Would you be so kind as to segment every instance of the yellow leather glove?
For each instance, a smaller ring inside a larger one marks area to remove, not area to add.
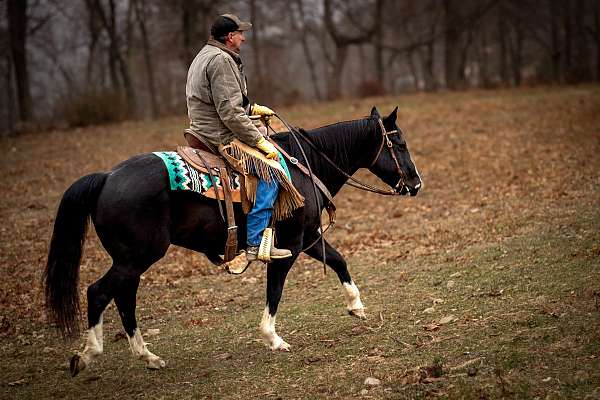
[[[259,141],[256,145],[256,147],[265,153],[267,158],[270,159],[277,159],[278,157],[278,153],[275,147],[268,141],[263,137],[261,137]]]
[[[263,117],[269,117],[275,115],[274,111],[267,107],[256,104],[255,103],[252,107],[252,114],[250,115],[259,115]]]

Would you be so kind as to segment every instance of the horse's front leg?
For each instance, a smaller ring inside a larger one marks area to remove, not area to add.
[[[334,270],[338,276],[343,288],[345,296],[347,309],[349,314],[362,319],[366,319],[365,309],[361,299],[359,290],[349,274],[346,261],[341,254],[325,240],[325,248],[326,264]],[[320,242],[318,242],[304,253],[317,260],[323,260],[323,248]]]
[[[289,260],[281,260],[270,263],[267,268],[267,300],[260,325],[260,330],[264,343],[272,350],[290,351],[290,345],[281,338],[277,333],[275,327],[276,315],[279,303],[282,295],[286,277],[293,262]]]

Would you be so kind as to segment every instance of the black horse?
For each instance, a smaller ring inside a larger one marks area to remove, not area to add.
[[[108,172],[95,173],[80,178],[65,192],[57,212],[45,274],[46,303],[51,315],[64,335],[75,336],[78,332],[79,301],[78,296],[78,274],[89,216],[102,243],[112,258],[113,264],[103,277],[88,287],[88,333],[85,349],[71,359],[71,371],[74,376],[102,352],[102,312],[114,298],[133,354],[147,362],[149,368],[162,368],[166,363],[147,349],[136,323],[136,295],[141,275],[154,263],[162,258],[171,244],[177,245],[203,253],[214,262],[219,262],[223,253],[227,227],[219,213],[216,201],[191,192],[170,191],[168,175],[162,160],[153,154],[141,154],[121,163]],[[370,116],[363,119],[339,123],[308,131],[304,140],[310,140],[315,146],[302,145],[315,175],[319,177],[333,196],[339,191],[351,175],[361,168],[367,168],[400,194],[416,195],[421,185],[421,180],[409,154],[404,137],[396,125],[397,108],[383,120],[374,107]],[[264,341],[271,350],[289,350],[289,345],[275,332],[275,317],[287,274],[303,248],[319,238],[320,215],[327,199],[314,189],[309,178],[290,163],[290,171],[294,185],[305,197],[305,206],[294,211],[293,216],[275,224],[279,246],[292,250],[293,258],[271,262],[267,268],[267,300],[260,327]],[[344,259],[328,242],[323,246],[319,243],[304,252],[313,258],[322,259],[324,248],[327,263],[337,274],[344,288],[349,313],[361,318],[365,316],[358,289],[353,282]],[[288,132],[274,135],[275,140],[287,153],[303,161],[302,151]],[[240,222],[238,243],[245,243],[245,217],[239,207],[235,218]],[[345,174],[332,167],[326,157],[330,158]]]

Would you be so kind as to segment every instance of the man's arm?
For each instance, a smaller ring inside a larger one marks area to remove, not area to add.
[[[234,134],[238,139],[252,146],[256,146],[259,141],[262,137],[246,113],[243,107],[243,99],[241,89],[238,83],[235,72],[231,63],[227,60],[225,55],[219,54],[210,62],[207,71],[211,92],[216,109],[222,121]]]

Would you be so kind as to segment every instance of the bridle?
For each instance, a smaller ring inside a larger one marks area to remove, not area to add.
[[[371,163],[369,167],[370,168],[376,163],[380,156],[382,151],[385,144],[389,151],[391,156],[394,161],[399,178],[397,183],[393,188],[393,194],[395,195],[399,194],[397,190],[405,185],[405,174],[402,170],[396,155],[393,148],[393,143],[389,136],[398,133],[402,133],[400,129],[396,129],[389,131],[386,130],[381,118],[378,118],[378,123],[380,127],[382,135],[382,140],[377,153],[375,157]]]
[[[344,184],[363,190],[384,195],[400,195],[398,188],[405,186],[405,175],[402,170],[393,148],[393,144],[389,136],[398,133],[403,133],[399,129],[387,131],[380,116],[378,119],[378,124],[381,130],[382,140],[374,159],[369,166],[370,169],[378,160],[385,144],[389,151],[394,162],[399,175],[399,179],[393,190],[381,189],[357,180],[337,166],[337,164],[321,151],[305,133],[301,130],[293,127],[278,114],[274,114],[283,124],[289,131],[289,133],[298,146],[306,164],[306,169],[311,179],[317,205],[317,209],[322,210],[321,205],[320,196],[317,196],[317,188],[316,181],[304,150],[298,139],[298,135],[314,150],[336,170],[348,179]],[[335,222],[335,213],[330,214],[330,222],[326,229],[323,229],[322,221],[319,217],[319,237],[301,251],[303,252],[309,249],[320,241],[322,247],[323,267],[325,273],[326,257],[324,234]],[[330,202],[329,207],[335,211],[335,207],[332,202],[331,196],[325,187],[325,194]],[[290,156],[290,163],[298,165],[298,160]],[[268,123],[266,123],[267,129],[273,130]],[[279,148],[279,151],[285,155],[284,149]]]
[[[300,136],[314,150],[336,170],[348,179],[344,184],[362,190],[383,195],[400,195],[399,189],[405,185],[405,181],[406,175],[402,170],[393,148],[393,143],[389,136],[395,134],[402,133],[401,129],[396,129],[389,131],[386,130],[381,118],[378,118],[378,122],[381,132],[381,143],[373,160],[369,165],[369,169],[375,164],[381,155],[385,144],[393,160],[399,177],[398,181],[392,190],[388,189],[381,189],[358,180],[337,166],[337,164],[321,151],[303,131],[292,127],[283,119],[279,115],[275,114],[278,118],[286,127],[293,137]]]

